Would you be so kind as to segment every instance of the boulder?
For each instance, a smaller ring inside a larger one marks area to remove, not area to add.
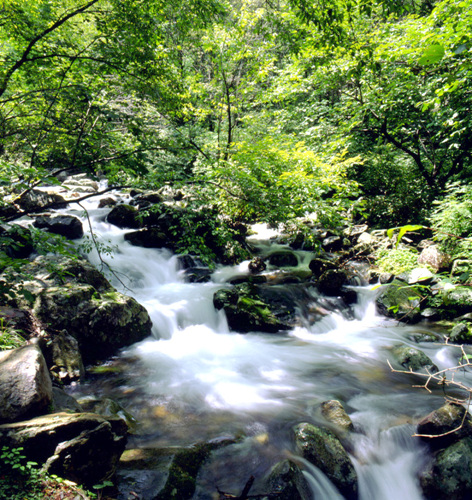
[[[26,193],[17,200],[17,203],[25,212],[32,213],[41,211],[53,205],[56,208],[62,208],[67,206],[67,202],[63,196],[53,191],[48,192],[40,189],[33,189]]]
[[[420,475],[420,483],[425,497],[429,500],[442,500],[446,498],[456,500],[467,500],[472,498],[472,438],[467,437],[451,445],[437,453],[422,472]]]
[[[75,398],[69,395],[63,390],[57,387],[53,387],[52,391],[53,395],[52,410],[55,413],[65,412],[74,413],[80,413],[84,411],[82,407]]]
[[[472,343],[472,335],[467,324],[465,323],[457,323],[451,330],[449,334],[449,340],[454,343],[464,344],[465,343],[469,344]]]
[[[126,423],[121,419],[106,418],[93,414],[82,413],[78,414],[58,413],[39,417],[26,421],[0,425],[0,445],[12,448],[22,447],[25,455],[28,459],[44,465],[43,469],[48,472],[90,487],[111,477],[126,444],[127,432]]]
[[[278,250],[274,252],[269,255],[268,260],[269,264],[275,267],[294,267],[298,266],[298,259],[296,255],[293,251],[286,249],[288,250]]]
[[[249,262],[248,267],[249,271],[253,274],[259,273],[265,271],[267,266],[266,265],[262,258],[258,257],[255,257]]]
[[[212,273],[208,267],[196,267],[192,268],[188,268],[183,271],[182,275],[185,281],[191,283],[205,283],[210,281]]]
[[[424,352],[416,348],[405,345],[401,345],[394,347],[391,351],[397,366],[399,365],[404,369],[422,373],[434,373],[438,371],[438,368]]]
[[[438,245],[430,245],[423,249],[421,253],[418,258],[418,264],[428,265],[436,272],[444,271],[448,269],[450,265],[450,257],[439,249]]]
[[[152,325],[147,311],[132,298],[115,291],[101,274],[89,264],[84,261],[65,258],[41,256],[23,268],[17,275],[21,288],[16,295],[17,303],[32,312],[51,338],[63,330],[76,339],[84,363],[90,363],[110,357],[119,349],[141,340],[150,335]],[[70,374],[76,372],[79,365],[75,362],[70,365],[70,361],[60,361],[63,368],[68,367],[64,373],[71,369]],[[23,296],[22,290],[28,291],[32,299],[32,303]],[[33,276],[30,281],[20,282],[24,274]]]
[[[470,287],[460,286],[454,286],[443,291],[443,299],[448,315],[454,317],[470,313],[472,312],[472,291]]]
[[[411,322],[416,322],[421,318],[420,313],[420,302],[422,298],[419,292],[410,286],[396,279],[389,284],[382,287],[376,301],[377,308],[381,314],[400,320]]]
[[[7,256],[16,259],[25,259],[34,251],[32,237],[29,229],[15,224],[5,231],[1,226],[0,229],[0,251],[5,252]]]
[[[190,254],[183,254],[177,256],[177,260],[179,269],[185,270],[187,269],[199,267],[203,267],[203,265],[196,255]]]
[[[117,204],[117,200],[111,197],[106,197],[99,200],[98,208],[112,207],[116,205]]]
[[[422,439],[428,442],[429,445],[435,449],[445,447],[464,437],[472,437],[472,418],[465,408],[461,405],[451,403],[447,403],[429,414],[418,423],[417,430],[417,434],[427,436],[440,436],[438,437],[423,437]]]
[[[337,268],[336,264],[329,260],[321,258],[315,258],[310,261],[309,266],[310,270],[315,278],[319,278],[322,274],[328,270],[333,270]]]
[[[317,286],[320,292],[326,295],[331,296],[336,296],[341,294],[342,288],[347,282],[347,275],[345,271],[340,269],[327,269],[320,277],[317,283]]]
[[[43,229],[51,233],[58,234],[63,236],[71,240],[81,238],[84,233],[81,221],[76,217],[68,215],[57,215],[53,216],[47,215],[43,215],[36,218],[33,224],[36,228]]]
[[[91,285],[72,283],[61,287],[52,286],[45,289],[37,296],[34,308],[35,315],[42,321],[49,324],[49,331],[67,329],[68,333],[74,336],[77,340],[84,363],[88,364],[105,359],[116,353],[118,349],[142,340],[151,334],[152,323],[146,310],[134,298],[112,291],[99,294]]]
[[[142,227],[142,222],[137,218],[138,211],[135,207],[125,204],[117,205],[111,210],[106,219],[109,223],[121,228],[129,228],[136,229]]]
[[[311,500],[312,496],[310,488],[307,481],[299,467],[293,461],[286,459],[274,466],[267,477],[264,482],[264,486],[260,489],[268,493],[268,499],[287,500]]]
[[[0,351],[0,422],[9,422],[38,415],[46,411],[52,401],[52,384],[45,360],[39,347],[35,345],[30,345],[7,351]]]
[[[329,236],[323,239],[322,241],[322,245],[323,249],[327,252],[336,252],[341,250],[343,246],[343,240],[340,236],[334,235],[333,236]]]
[[[463,500],[471,498],[472,494],[472,418],[468,411],[461,404],[447,403],[440,408],[432,412],[417,424],[417,432],[424,441],[428,443],[433,453],[420,474],[420,483],[426,498],[436,500],[447,498]]]
[[[353,465],[346,451],[339,440],[332,432],[313,425],[308,423],[301,423],[294,428],[296,447],[303,457],[321,470],[332,482],[347,500],[357,499],[358,494],[357,475]]]
[[[250,331],[261,331],[269,333],[290,329],[300,324],[298,309],[308,313],[307,309],[313,304],[313,298],[306,286],[295,284],[274,285],[265,283],[261,284],[251,283],[253,277],[249,276],[249,282],[238,283],[234,288],[218,290],[214,295],[214,305],[216,309],[225,311],[230,329],[242,333],[246,333]]]
[[[48,348],[51,354],[50,371],[60,383],[70,383],[82,379],[85,374],[85,371],[77,339],[68,334],[66,330],[64,330],[54,335]]]
[[[132,244],[132,245],[147,248],[171,248],[172,244],[169,240],[165,233],[163,233],[159,228],[150,227],[152,228],[146,228],[136,231],[125,234],[125,240]]]

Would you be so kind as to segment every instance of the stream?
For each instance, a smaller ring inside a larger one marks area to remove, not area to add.
[[[223,312],[215,310],[212,300],[215,291],[227,285],[228,278],[246,273],[247,262],[235,267],[221,267],[213,274],[210,283],[196,284],[184,282],[177,257],[168,251],[132,246],[123,239],[127,232],[103,221],[109,209],[99,209],[97,199],[85,202],[95,234],[103,244],[116,248],[111,255],[101,255],[114,271],[109,277],[113,285],[145,306],[153,322],[153,336],[124,350],[106,364],[115,369],[106,375],[96,375],[83,384],[69,387],[69,392],[78,398],[109,397],[121,403],[139,422],[136,433],[130,438],[129,447],[154,449],[190,445],[197,442],[240,438],[236,444],[218,449],[200,471],[194,499],[211,500],[217,489],[239,495],[250,476],[262,477],[279,461],[291,456],[302,469],[316,500],[343,498],[320,470],[295,455],[292,429],[297,423],[306,422],[327,426],[319,411],[320,403],[333,399],[341,401],[356,428],[350,439],[349,450],[359,477],[359,500],[419,500],[423,498],[416,476],[428,453],[420,441],[412,436],[417,420],[443,404],[444,398],[411,386],[419,381],[405,374],[392,373],[387,363],[393,346],[404,344],[421,348],[440,369],[454,364],[453,352],[444,346],[424,341],[421,334],[428,331],[424,325],[406,326],[376,315],[373,287],[354,287],[358,297],[349,317],[335,311],[316,323],[278,334],[250,333],[245,335],[230,332]],[[142,499],[151,498],[152,477],[141,489]],[[107,274],[96,251],[87,258]],[[87,227],[82,208],[72,205],[67,213],[80,216]],[[301,260],[308,262],[311,254],[305,253]]]

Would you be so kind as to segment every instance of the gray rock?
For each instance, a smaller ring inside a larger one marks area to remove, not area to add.
[[[59,381],[64,383],[68,383],[79,380],[85,375],[85,371],[79,347],[78,341],[64,330],[52,337],[50,349],[52,358],[52,365],[51,370]]]
[[[358,494],[357,475],[353,465],[346,451],[337,437],[331,432],[308,423],[301,423],[294,428],[296,445],[298,450],[304,458],[312,463],[322,471],[333,483],[344,497],[349,500],[357,498]]]
[[[84,233],[81,221],[76,217],[68,215],[57,215],[53,216],[43,215],[36,218],[33,224],[36,228],[47,230],[48,232],[60,235],[72,240],[77,239],[82,237]]]
[[[47,369],[46,362],[39,347],[35,345],[31,345],[12,350],[0,352],[0,422],[10,422],[39,415],[47,410],[52,401],[52,383]]]
[[[69,479],[89,487],[110,478],[126,445],[127,429],[125,422],[120,419],[104,418],[98,415],[83,413],[78,414],[56,413],[17,423],[0,425],[0,444],[12,448],[23,447],[23,452],[28,459],[44,465],[44,469],[50,473]]]
[[[450,265],[450,257],[441,251],[437,245],[431,245],[424,248],[418,258],[418,264],[426,264],[432,267],[436,273],[448,269]]]
[[[340,269],[329,269],[323,273],[320,277],[318,281],[317,286],[320,292],[326,295],[331,296],[336,296],[341,294],[342,288],[347,282],[347,276],[346,272]]]
[[[121,204],[115,206],[110,212],[107,217],[107,222],[121,228],[140,228],[143,224],[137,219],[138,211],[135,207],[125,204]]]
[[[53,395],[53,401],[52,405],[54,413],[64,412],[79,413],[84,411],[82,407],[75,398],[69,395],[63,390],[57,387],[53,387],[52,391]]]

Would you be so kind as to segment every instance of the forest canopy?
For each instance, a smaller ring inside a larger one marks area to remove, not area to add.
[[[80,171],[109,180],[110,185],[158,188],[168,184],[189,188],[195,206],[210,205],[223,216],[247,222],[291,223],[310,214],[326,226],[367,218],[370,224],[384,227],[427,220],[433,201],[443,197],[450,182],[468,184],[471,174],[472,125],[471,110],[472,1],[370,0],[305,1],[239,0],[146,1],[126,0],[5,0],[0,11],[0,175],[4,220],[9,207],[35,186],[52,182],[59,171]]]

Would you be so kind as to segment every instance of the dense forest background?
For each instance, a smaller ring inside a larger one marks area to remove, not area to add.
[[[189,0],[90,0],[5,0],[0,11],[1,68],[0,73],[0,152],[1,216],[7,222],[28,212],[20,200],[37,185],[53,183],[59,172],[84,172],[109,180],[109,186],[130,186],[157,189],[166,185],[185,188],[188,203],[198,211],[204,207],[215,216],[214,238],[231,239],[235,221],[283,224],[294,234],[305,231],[307,218],[328,227],[367,220],[372,227],[391,227],[409,223],[432,225],[467,237],[468,227],[450,228],[457,220],[450,207],[468,207],[472,199],[469,181],[471,175],[472,119],[470,104],[472,100],[472,2],[468,0],[326,0]],[[180,242],[180,250],[205,252],[197,231],[193,237]],[[191,219],[193,211],[181,215]]]

